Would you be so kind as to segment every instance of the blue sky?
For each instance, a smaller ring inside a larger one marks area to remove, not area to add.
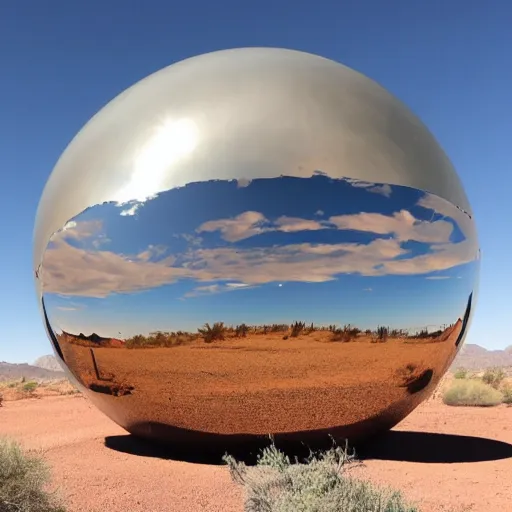
[[[52,237],[38,272],[50,321],[55,330],[123,338],[158,331],[195,330],[204,323],[251,324],[288,323],[298,319],[317,324],[351,324],[367,330],[382,325],[412,331],[442,329],[462,317],[478,271],[478,249],[474,228],[469,216],[441,198],[411,188],[331,178],[318,174],[311,178],[283,178],[200,182],[167,191],[147,201],[126,204],[106,203],[86,209]]]
[[[509,292],[512,281],[509,264],[510,235],[505,220],[509,218],[510,159],[508,150],[512,113],[509,89],[512,77],[508,54],[512,44],[512,5],[499,0],[480,2],[456,0],[449,2],[365,1],[327,2],[320,8],[311,2],[215,2],[189,2],[181,4],[159,1],[122,1],[73,3],[60,0],[46,2],[17,0],[0,4],[0,65],[3,73],[0,83],[0,165],[4,195],[0,204],[4,241],[0,255],[3,289],[0,312],[0,359],[15,362],[30,361],[50,350],[36,302],[31,269],[32,231],[37,204],[45,182],[60,154],[83,124],[114,96],[143,77],[178,60],[208,51],[241,46],[276,46],[304,50],[337,60],[371,77],[403,101],[427,124],[451,159],[461,177],[474,211],[482,254],[481,278],[476,314],[466,342],[478,343],[488,348],[502,348],[512,343],[508,336]]]

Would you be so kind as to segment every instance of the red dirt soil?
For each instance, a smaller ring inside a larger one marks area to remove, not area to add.
[[[241,512],[243,508],[242,490],[232,483],[226,467],[169,460],[149,455],[137,455],[105,447],[105,437],[115,436],[120,447],[130,437],[127,433],[104,416],[86,399],[80,396],[67,396],[5,402],[0,411],[0,435],[8,435],[20,441],[25,448],[42,450],[53,469],[54,481],[65,499],[70,512],[164,512],[217,512]],[[512,407],[476,408],[449,407],[432,400],[424,403],[373,448],[369,447],[363,468],[354,468],[354,474],[378,483],[401,489],[407,498],[416,501],[425,512],[460,511],[469,506],[472,512],[504,511],[511,510],[512,484]]]

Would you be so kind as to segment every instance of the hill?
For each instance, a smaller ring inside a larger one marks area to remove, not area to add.
[[[512,367],[512,345],[502,350],[488,350],[476,344],[465,344],[462,348],[453,363],[450,369],[454,369],[462,367],[471,370],[480,370],[493,367]]]
[[[25,363],[19,364],[15,364],[4,362],[0,362],[0,382],[5,381],[17,380],[23,377],[28,380],[47,380],[62,379],[64,375],[62,370],[60,371],[52,371]]]
[[[46,355],[38,358],[32,365],[46,370],[59,372],[63,372],[63,370],[56,358],[52,355]]]

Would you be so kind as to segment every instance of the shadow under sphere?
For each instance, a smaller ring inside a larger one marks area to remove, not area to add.
[[[370,79],[334,61],[292,50],[252,48],[214,52],[174,64],[128,88],[93,117],[67,147],[49,178],[39,205],[34,236],[34,272],[45,326],[56,355],[74,383],[108,416],[131,433],[171,444],[193,442],[219,448],[258,442],[271,433],[278,442],[315,443],[330,436],[357,440],[391,428],[431,394],[464,342],[475,304],[479,262],[477,234],[468,201],[451,163],[428,130],[405,106]]]

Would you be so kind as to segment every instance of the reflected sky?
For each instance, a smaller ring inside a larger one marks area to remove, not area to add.
[[[352,324],[364,329],[383,325],[404,329],[439,328],[452,323],[462,316],[475,282],[479,254],[474,224],[468,215],[442,198],[406,187],[329,178],[319,172],[315,177],[200,182],[167,191],[144,202],[108,203],[91,207],[71,221],[51,238],[38,273],[43,283],[44,301],[53,327],[71,332],[100,333],[104,336],[125,337],[157,330],[194,330],[206,322],[265,324],[303,320],[320,324]]]

